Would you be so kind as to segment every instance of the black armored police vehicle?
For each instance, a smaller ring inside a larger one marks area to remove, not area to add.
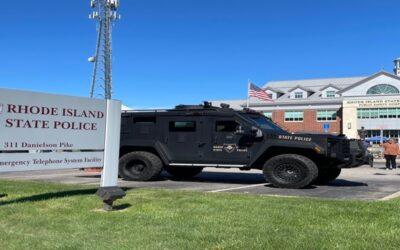
[[[208,101],[201,105],[177,105],[175,109],[151,111],[131,111],[122,113],[119,172],[120,176],[126,180],[145,181],[156,178],[163,169],[177,178],[188,178],[200,173],[204,167],[229,168],[238,168],[242,170],[261,169],[267,181],[277,187],[286,188],[302,188],[314,183],[324,184],[338,178],[342,168],[356,167],[365,163],[365,151],[357,141],[351,141],[345,137],[326,134],[293,134],[286,131],[258,112],[247,109],[240,111],[229,108],[228,104],[220,107],[214,107]]]

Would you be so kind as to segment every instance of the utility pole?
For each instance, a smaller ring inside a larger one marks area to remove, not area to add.
[[[88,61],[94,63],[90,95],[91,99],[97,96],[103,96],[103,88],[104,90],[104,99],[111,99],[112,93],[112,24],[116,21],[120,19],[120,15],[117,12],[119,5],[119,0],[91,0],[90,4],[93,11],[89,16],[90,19],[95,19],[98,21],[97,28],[97,39],[95,55],[89,58]]]

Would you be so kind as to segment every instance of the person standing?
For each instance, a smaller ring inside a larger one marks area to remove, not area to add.
[[[386,162],[386,169],[391,169],[389,170],[396,169],[396,158],[399,153],[399,145],[395,142],[393,138],[390,138],[387,143],[383,143],[384,155]]]

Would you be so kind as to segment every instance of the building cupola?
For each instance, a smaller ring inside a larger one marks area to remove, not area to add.
[[[400,58],[398,58],[394,60],[394,63],[395,65],[393,70],[396,76],[400,76]]]

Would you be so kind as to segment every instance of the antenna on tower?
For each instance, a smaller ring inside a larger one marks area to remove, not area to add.
[[[93,10],[89,17],[91,19],[95,19],[98,21],[97,30],[97,41],[95,55],[88,58],[88,61],[94,63],[90,96],[92,98],[96,96],[103,96],[102,92],[104,91],[104,99],[111,99],[112,91],[112,24],[122,17],[117,12],[119,5],[119,0],[90,0],[90,5]]]

